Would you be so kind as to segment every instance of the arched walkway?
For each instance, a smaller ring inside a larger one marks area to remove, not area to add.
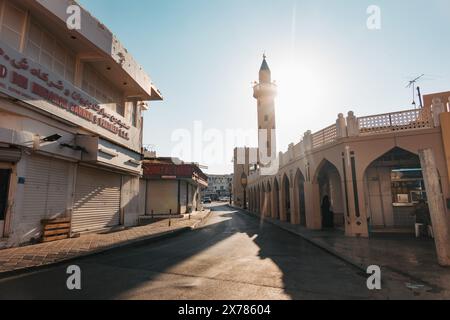
[[[274,179],[272,195],[273,203],[273,218],[278,219],[280,219],[280,204],[279,197],[280,191],[279,184],[277,178]]]
[[[342,179],[338,169],[328,160],[323,160],[316,174],[314,183],[318,185],[319,193],[319,200],[320,212],[322,224],[322,228],[345,228],[345,218],[344,214],[345,210],[344,199],[344,194],[342,190],[343,179]]]
[[[426,200],[427,198],[420,160],[418,155],[397,147],[387,152],[371,163],[364,172],[364,185],[367,215],[369,219],[369,226],[372,231],[376,231],[384,229],[403,229],[406,231],[414,232],[415,221],[414,210],[414,206],[418,203],[420,199]]]
[[[297,220],[302,226],[306,227],[306,211],[305,188],[305,178],[301,171],[298,169],[295,177],[294,186],[294,197],[293,201],[295,202],[295,207],[297,212],[294,214],[296,215],[298,220]]]
[[[270,182],[271,181],[268,181],[267,186],[266,192],[267,206],[267,210],[266,215],[267,217],[271,217],[272,215],[272,209],[273,211],[272,204],[272,188]]]
[[[262,183],[261,188],[261,195],[260,193],[261,201],[261,210],[260,214],[262,218],[263,217],[266,216],[267,212],[267,205],[266,192],[266,188],[264,183]]]
[[[287,222],[292,222],[291,217],[291,209],[290,188],[290,183],[289,179],[286,174],[285,176],[284,174],[283,181],[282,202],[284,215]]]

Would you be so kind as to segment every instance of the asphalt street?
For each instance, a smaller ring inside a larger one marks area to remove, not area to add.
[[[269,224],[261,223],[255,218],[233,210],[225,206],[212,206],[214,212],[204,227],[178,236],[149,244],[119,249],[77,260],[65,265],[54,266],[38,271],[0,280],[0,299],[149,299],[153,300],[200,299],[249,300],[296,299],[388,299],[391,291],[369,291],[366,284],[368,275],[296,236]],[[69,276],[66,272],[69,265],[78,265],[81,271],[81,290],[68,290],[66,283]]]

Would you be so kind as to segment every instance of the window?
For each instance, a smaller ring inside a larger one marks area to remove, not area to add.
[[[3,11],[1,15],[2,19],[0,26],[0,36],[1,40],[5,42],[10,46],[15,49],[19,51],[21,46],[23,35],[23,31],[25,23],[26,17],[26,12],[23,10],[16,7],[8,1],[0,1],[0,5]]]
[[[125,111],[123,97],[122,93],[117,90],[114,86],[101,75],[99,73],[91,64],[84,64],[82,86],[82,90],[84,91],[94,98],[102,105],[119,114],[124,117],[125,115]]]
[[[131,113],[131,119],[132,125],[133,127],[137,127],[137,125],[138,109],[137,102],[133,102],[132,104]]]
[[[392,191],[392,195],[394,206],[398,205],[407,204],[412,204],[416,203],[421,199],[426,199],[426,194],[422,171],[420,168],[414,168],[412,169],[395,169],[391,171]]]
[[[74,82],[75,68],[75,57],[67,49],[46,31],[34,22],[31,21],[26,46],[25,53],[29,58],[39,63],[45,67],[59,75],[62,78],[72,83]]]

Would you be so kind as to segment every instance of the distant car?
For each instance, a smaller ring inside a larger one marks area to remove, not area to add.
[[[211,204],[212,202],[211,198],[210,197],[206,197],[203,199],[203,203],[206,204]]]
[[[229,202],[230,201],[230,197],[220,197],[219,200],[221,202]]]

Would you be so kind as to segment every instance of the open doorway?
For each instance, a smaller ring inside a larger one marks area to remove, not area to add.
[[[342,179],[337,167],[327,160],[324,160],[319,167],[316,180],[319,186],[320,202],[322,225],[322,229],[335,229],[344,230],[345,226],[343,193],[342,186]]]
[[[3,236],[4,230],[4,226],[6,215],[8,209],[9,197],[9,190],[11,171],[10,169],[0,169],[0,238],[4,237]]]
[[[292,223],[291,216],[291,208],[290,189],[290,183],[289,178],[285,175],[283,179],[283,194],[282,192],[283,197],[283,201],[284,209],[286,220],[288,223]]]
[[[414,215],[416,205],[422,200],[427,201],[427,196],[419,157],[415,154],[397,147],[387,152],[370,164],[365,173],[365,183],[367,211],[372,232],[386,232],[407,233],[414,234],[416,218]]]
[[[296,214],[299,219],[300,225],[306,227],[306,212],[305,189],[305,179],[301,171],[297,169],[297,172],[294,184],[294,201],[296,201],[296,207],[298,212]]]

